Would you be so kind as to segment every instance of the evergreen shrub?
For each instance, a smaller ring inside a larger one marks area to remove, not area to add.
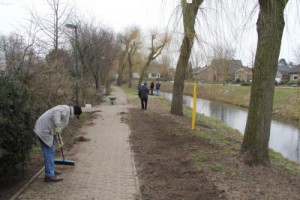
[[[33,134],[31,130],[31,115],[32,117],[31,109],[29,101],[30,98],[29,93],[25,86],[19,81],[13,77],[0,72],[0,181],[9,181],[13,179],[18,177],[20,173],[24,162],[28,156],[31,148],[33,139],[34,139]]]

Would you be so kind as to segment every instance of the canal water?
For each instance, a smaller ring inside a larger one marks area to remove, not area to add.
[[[300,129],[294,125],[281,122],[276,120],[272,120],[271,126],[271,130],[269,143],[269,147],[277,152],[281,153],[285,157],[296,162],[300,162]],[[227,125],[233,128],[238,130],[242,134],[244,134],[247,119],[247,115],[248,111],[246,109],[228,104],[217,102],[207,100],[198,98],[197,101],[196,111],[207,116],[216,118],[222,121]],[[192,107],[193,102],[193,98],[189,96],[184,96],[183,99],[185,105]],[[172,93],[161,93],[167,99],[172,100]]]

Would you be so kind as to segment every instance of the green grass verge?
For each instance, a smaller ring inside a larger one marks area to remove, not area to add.
[[[208,141],[213,144],[222,148],[225,151],[218,151],[216,156],[223,157],[224,159],[229,158],[233,156],[237,156],[241,147],[243,135],[238,131],[229,127],[221,121],[217,119],[205,116],[201,114],[197,114],[196,122],[196,126],[200,126],[202,130],[198,129],[194,130],[190,130],[190,133],[196,136]],[[281,154],[274,151],[270,149],[269,157],[272,164],[282,166],[292,173],[296,175],[300,175],[300,168],[299,164],[284,158]],[[198,167],[202,167],[208,159],[212,152],[208,151],[201,151],[201,153],[195,153],[195,159]],[[137,93],[137,89],[123,88],[126,93],[129,100],[138,99]],[[161,98],[161,103],[160,105],[169,109],[170,109],[171,105],[171,101]],[[184,115],[191,119],[192,112],[191,108],[183,107],[183,111]],[[215,163],[215,165],[211,166],[211,170],[216,172],[222,170],[223,166],[220,165],[220,163]],[[196,151],[200,148],[197,146],[191,146],[186,148]],[[241,90],[246,90],[245,88]]]
[[[243,107],[248,108],[249,104],[250,98],[251,87],[247,86],[237,86],[218,84],[197,84],[197,97],[215,101],[224,102]],[[273,114],[278,117],[281,117],[287,120],[297,121],[300,122],[300,88],[287,88],[275,87],[275,90],[273,104]],[[193,83],[185,83],[184,95],[192,96],[193,92]],[[172,92],[173,83],[167,82],[162,84],[162,91],[168,92]]]

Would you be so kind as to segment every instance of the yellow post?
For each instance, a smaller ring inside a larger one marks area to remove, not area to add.
[[[194,84],[193,100],[193,104],[192,117],[192,129],[195,129],[196,112],[196,101],[197,97],[196,90],[197,89],[196,82]]]

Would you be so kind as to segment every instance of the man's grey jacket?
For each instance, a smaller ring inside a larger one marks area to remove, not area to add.
[[[61,130],[65,128],[69,123],[70,117],[71,119],[74,115],[74,111],[72,106],[63,105],[59,105],[52,108],[41,115],[36,122],[35,126],[33,130],[38,137],[48,146],[50,147],[53,145],[55,132],[55,128],[61,128]]]

